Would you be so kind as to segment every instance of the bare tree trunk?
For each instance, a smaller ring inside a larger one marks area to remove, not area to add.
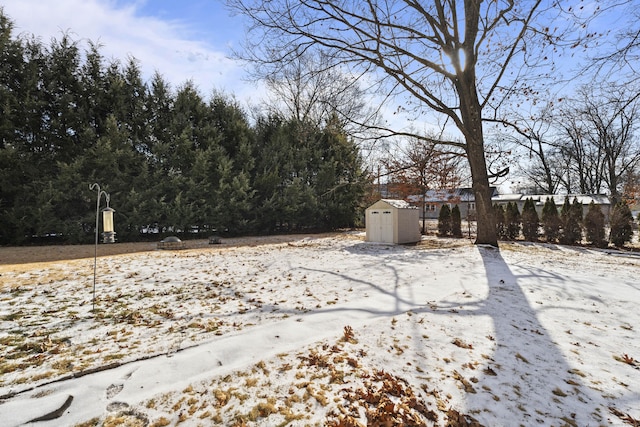
[[[477,215],[477,231],[476,244],[488,244],[496,247],[498,246],[496,230],[491,198],[492,192],[489,184],[483,148],[478,149],[478,144],[474,143],[468,143],[468,157],[473,179],[472,186],[475,195],[475,199]],[[483,144],[479,144],[481,148]]]
[[[479,101],[475,77],[475,60],[473,49],[467,48],[465,52],[466,63],[459,69],[458,78],[455,83],[460,98],[460,114],[463,125],[463,131],[466,142],[465,148],[471,171],[472,181],[472,187],[475,197],[477,216],[477,229],[476,244],[485,244],[497,247],[498,243],[491,198],[491,194],[484,147],[482,108]],[[478,18],[469,16],[471,12],[467,11],[467,23],[472,23]]]

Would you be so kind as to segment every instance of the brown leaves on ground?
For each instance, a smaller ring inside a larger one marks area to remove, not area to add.
[[[328,425],[332,427],[358,427],[364,425],[356,419],[359,417],[359,408],[364,408],[367,420],[366,425],[372,427],[398,427],[402,426],[427,427],[426,421],[437,421],[438,417],[437,413],[431,410],[414,394],[412,389],[405,381],[382,370],[371,375],[365,383],[363,388],[357,390],[343,389],[344,397],[347,402],[341,409],[342,414],[335,419],[329,421]]]
[[[624,354],[622,358],[623,362],[632,366],[637,366],[637,362],[634,358],[629,356],[626,354]]]
[[[640,369],[640,361],[637,360],[627,354],[624,354],[621,356],[614,355],[614,359],[620,362],[624,363],[637,369]]]
[[[457,411],[453,409],[449,409],[447,413],[448,420],[446,426],[447,427],[484,427],[477,420],[470,416],[465,414],[462,414]]]
[[[476,391],[470,382],[463,377],[458,371],[454,370],[453,373],[453,378],[460,382],[465,392],[470,393],[476,393]]]
[[[414,427],[426,427],[428,422],[437,422],[439,417],[437,412],[428,408],[426,404],[418,397],[414,393],[411,387],[403,380],[387,372],[380,370],[371,375],[365,383],[363,388],[357,390],[343,389],[346,404],[340,407],[341,414],[328,422],[327,426],[334,427],[397,427],[403,426]],[[446,427],[483,427],[476,419],[449,408],[446,414],[447,420]],[[365,424],[358,420],[361,408],[363,408],[367,419]]]
[[[344,327],[343,336],[343,341],[346,342],[354,344],[358,343],[357,342],[356,338],[355,340],[355,335],[353,330],[352,327],[348,325]]]
[[[626,414],[621,411],[620,411],[613,407],[609,407],[609,411],[614,415],[616,416],[626,424],[627,424],[633,427],[640,427],[640,419],[636,419],[632,417],[628,414]]]
[[[463,341],[458,338],[456,338],[451,342],[455,345],[461,348],[466,349],[473,349],[473,345],[468,343],[463,342]]]

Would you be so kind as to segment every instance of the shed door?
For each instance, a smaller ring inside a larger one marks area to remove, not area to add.
[[[371,218],[370,239],[375,242],[390,243],[394,243],[393,232],[393,216],[391,210],[372,210],[370,218]]]

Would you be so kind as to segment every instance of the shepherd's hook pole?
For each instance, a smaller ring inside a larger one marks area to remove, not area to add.
[[[92,190],[97,189],[96,215],[95,234],[94,257],[94,264],[93,287],[92,310],[95,316],[95,306],[96,284],[97,257],[98,236],[99,232],[99,216],[100,198],[104,193],[106,201],[108,207],[110,198],[109,194],[101,190],[99,183],[89,184],[89,189]]]

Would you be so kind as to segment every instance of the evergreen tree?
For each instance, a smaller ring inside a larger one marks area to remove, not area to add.
[[[360,154],[356,143],[347,137],[342,124],[335,114],[330,117],[320,135],[319,147],[322,160],[318,167],[317,176],[315,183],[315,191],[319,202],[318,207],[321,227],[333,230],[344,227],[354,227],[362,211],[361,201],[365,191],[365,181]]]
[[[571,203],[567,195],[563,203],[560,213],[561,228],[559,238],[560,243],[565,244],[571,244],[570,234],[570,230],[567,226],[570,218]]]
[[[597,247],[602,248],[607,246],[607,242],[605,239],[605,217],[601,208],[592,201],[589,206],[583,222],[586,234],[587,243],[588,242]]]
[[[584,216],[583,207],[581,203],[579,202],[577,198],[574,198],[571,207],[571,215],[573,218],[571,222],[578,225],[575,229],[576,242],[581,244],[583,237],[583,222]]]
[[[17,212],[16,206],[24,191],[23,185],[31,181],[33,177],[26,146],[24,139],[21,135],[24,131],[22,123],[26,118],[24,109],[28,103],[27,94],[20,89],[24,86],[27,66],[24,60],[24,47],[22,43],[13,39],[13,23],[5,14],[0,6],[0,225],[0,244],[6,244],[17,241],[25,236],[24,224],[21,220],[21,213]]]
[[[248,173],[242,172],[234,172],[233,162],[229,157],[225,157],[219,164],[220,179],[217,187],[214,193],[218,202],[215,208],[217,221],[217,225],[220,229],[232,234],[243,234],[252,230],[254,225],[251,216],[252,203],[255,192],[250,185]]]
[[[503,239],[506,238],[505,210],[503,206],[498,204],[494,204],[493,209],[496,226],[496,232],[499,239]]]
[[[450,235],[452,230],[451,217],[451,209],[448,204],[443,204],[440,211],[438,219],[438,235],[442,237]]]
[[[545,237],[547,242],[556,242],[560,236],[561,222],[558,211],[557,207],[553,198],[547,198],[547,199],[543,207],[542,216],[542,223]]]
[[[508,202],[505,212],[505,237],[510,240],[515,240],[519,237],[520,233],[521,223],[521,217],[516,203]]]
[[[45,47],[38,38],[12,40],[12,24],[0,11],[0,208],[0,243],[24,243],[53,233],[72,243],[93,241],[95,195],[88,190],[88,184],[96,182],[111,196],[111,206],[117,211],[116,230],[118,241],[140,239],[140,230],[150,227],[168,233],[219,229],[234,233],[269,232],[285,230],[330,229],[355,225],[361,212],[365,181],[358,146],[350,139],[337,115],[325,115],[326,121],[286,120],[276,114],[258,119],[253,127],[236,101],[216,92],[207,103],[188,80],[175,94],[158,72],[147,85],[142,79],[137,61],[131,56],[122,66],[118,59],[105,64],[98,45],[90,42],[84,55],[67,34]]]
[[[582,220],[582,206],[575,197],[573,203],[570,203],[569,198],[565,196],[565,199],[560,216],[562,225],[560,237],[560,243],[568,245],[573,245],[579,243],[582,239],[582,230],[581,226]]]
[[[256,161],[253,178],[255,193],[255,204],[260,207],[260,214],[256,216],[256,223],[257,231],[261,233],[269,233],[276,230],[281,209],[279,194],[281,190],[284,177],[283,169],[289,164],[282,162],[291,155],[289,148],[289,140],[286,136],[284,130],[285,126],[282,118],[276,115],[259,117],[256,123],[254,153]]]
[[[79,108],[82,96],[80,73],[81,54],[77,42],[70,39],[67,34],[63,34],[60,40],[52,40],[49,52],[46,56],[45,68],[42,73],[42,84],[41,91],[44,102],[44,110],[41,117],[43,129],[41,143],[49,154],[51,173],[55,175],[55,165],[57,161],[70,162],[75,156],[80,154],[91,146],[93,140],[83,140],[85,123],[82,122],[82,114]]]
[[[628,205],[623,200],[615,205],[612,211],[610,221],[610,234],[609,239],[611,243],[618,247],[623,247],[626,243],[631,241],[633,234],[633,218]]]
[[[128,134],[128,143],[135,151],[146,154],[150,152],[148,133],[149,114],[146,108],[148,92],[147,86],[142,79],[142,73],[140,67],[136,59],[130,57],[123,72],[124,85],[122,93],[124,102],[123,117],[120,118],[120,126],[124,128]]]
[[[81,67],[79,77],[81,85],[82,95],[80,101],[80,112],[86,133],[90,130],[94,140],[105,131],[105,123],[112,106],[108,104],[106,97],[107,87],[107,83],[105,77],[105,71],[104,60],[99,50],[99,46],[95,43],[89,42],[89,50],[85,52],[86,59],[84,63]]]
[[[533,201],[530,197],[525,200],[521,217],[522,223],[522,233],[525,240],[530,241],[537,241],[539,234],[539,227],[540,223],[538,215]]]
[[[461,222],[461,214],[459,206],[456,204],[451,210],[451,232],[453,237],[458,237],[458,238],[462,237]]]
[[[15,136],[14,130],[17,125],[20,113],[20,106],[21,102],[19,90],[23,79],[22,74],[25,67],[25,63],[23,59],[24,51],[22,43],[13,39],[13,31],[14,25],[12,21],[4,15],[0,6],[0,142],[11,141]],[[0,144],[0,149],[4,148]]]

